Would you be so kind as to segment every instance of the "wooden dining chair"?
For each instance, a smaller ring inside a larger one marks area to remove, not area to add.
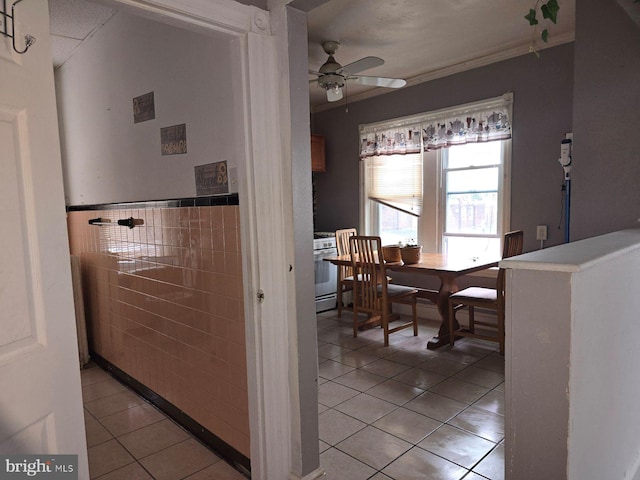
[[[342,314],[342,310],[344,306],[343,294],[353,290],[353,272],[351,266],[338,266],[337,285],[337,297],[338,317],[340,318]],[[337,254],[338,256],[349,255],[349,238],[353,236],[357,235],[357,230],[354,228],[336,230],[336,240]]]
[[[504,269],[500,268],[497,275],[496,288],[469,287],[450,295],[448,303],[449,312],[448,319],[449,324],[450,346],[454,345],[455,337],[469,337],[498,342],[500,353],[504,355],[505,339],[505,274]],[[502,259],[521,254],[523,247],[523,231],[519,230],[506,233],[504,238]],[[454,327],[456,311],[468,306],[468,313],[469,317],[468,330],[459,330],[454,332]],[[497,319],[496,323],[475,320],[475,307],[489,309],[497,311]],[[482,332],[476,331],[476,326],[484,327],[495,331],[495,336],[484,330]]]
[[[369,324],[380,321],[384,334],[384,345],[389,346],[389,334],[412,327],[414,336],[418,336],[417,311],[417,289],[410,287],[389,283],[384,262],[382,258],[381,237],[373,236],[356,236],[349,237],[349,243],[352,267],[354,273],[353,290],[353,337],[357,337],[358,329]],[[412,305],[412,320],[393,327],[389,327],[392,303],[400,303]],[[361,313],[367,314],[367,319],[363,321],[358,320]]]

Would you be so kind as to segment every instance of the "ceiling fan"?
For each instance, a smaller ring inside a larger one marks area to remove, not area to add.
[[[372,56],[368,56],[344,66],[336,62],[333,56],[340,45],[337,41],[326,41],[321,44],[323,49],[329,56],[326,62],[320,67],[319,71],[314,71],[310,70],[309,73],[319,76],[309,82],[317,82],[319,86],[325,89],[327,93],[327,100],[330,102],[337,101],[343,98],[343,94],[342,89],[345,85],[347,81],[354,81],[359,84],[364,85],[391,88],[400,88],[406,85],[406,81],[402,79],[389,78],[372,76],[354,75],[359,72],[385,64],[383,59]]]

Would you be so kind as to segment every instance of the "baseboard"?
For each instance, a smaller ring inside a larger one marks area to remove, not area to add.
[[[248,478],[251,478],[251,470],[250,459],[225,442],[175,406],[131,376],[92,350],[90,354],[93,361],[119,381],[128,386],[174,420],[218,455]]]
[[[289,473],[288,480],[317,480],[321,479],[326,478],[326,473],[324,469],[319,466],[317,469],[301,478],[298,474]]]

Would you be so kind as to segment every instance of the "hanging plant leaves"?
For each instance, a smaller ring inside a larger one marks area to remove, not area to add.
[[[541,34],[541,38],[546,44],[548,41],[549,33],[547,29],[544,29]]]
[[[538,36],[538,27],[539,21],[537,17],[538,8],[542,15],[544,20],[548,20],[556,24],[558,12],[560,8],[558,2],[560,0],[547,0],[545,3],[544,0],[536,0],[536,3],[534,7],[529,9],[529,13],[523,17],[529,22],[529,25],[534,27],[532,43],[530,47],[529,51],[535,53],[539,58],[539,55],[535,45],[537,39],[541,39],[544,43],[548,43],[550,35],[549,31],[546,27]],[[633,2],[640,2],[640,0],[633,0]]]
[[[557,0],[549,0],[546,4],[542,4],[541,9],[542,15],[543,13],[543,18],[551,20],[554,24],[557,23],[557,15],[559,8],[559,4],[558,6]]]
[[[523,17],[527,20],[528,20],[530,26],[536,25],[539,23],[536,17],[536,12],[534,9],[530,9],[529,13]]]

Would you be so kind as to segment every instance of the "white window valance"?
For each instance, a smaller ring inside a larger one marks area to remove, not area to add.
[[[511,125],[513,94],[509,92],[499,97],[417,115],[360,126],[360,137],[361,141],[360,158],[365,158],[370,156],[415,153],[422,150],[426,151],[473,142],[484,142],[511,138]]]
[[[380,155],[390,155],[397,154],[404,155],[408,153],[419,153],[422,149],[422,140],[421,125],[413,125],[415,126],[393,128],[361,134],[361,158]]]

